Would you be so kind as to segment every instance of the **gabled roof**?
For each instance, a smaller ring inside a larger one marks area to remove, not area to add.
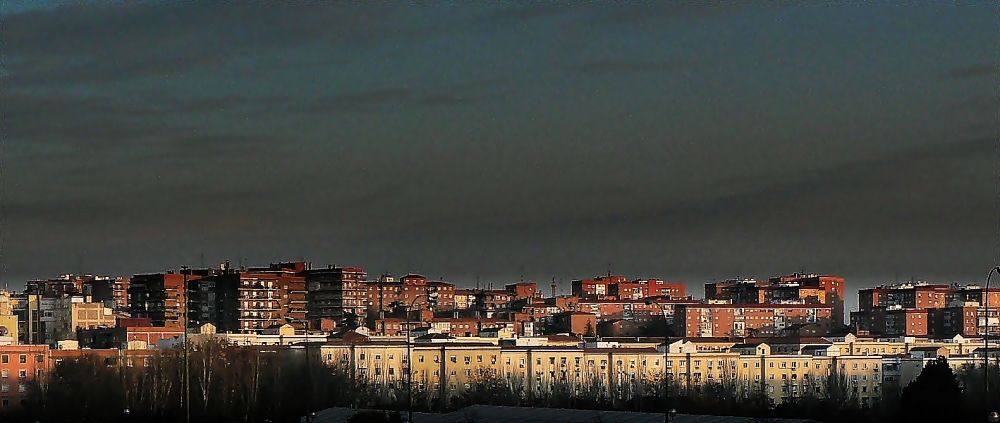
[[[330,336],[331,339],[340,340],[353,343],[358,342],[367,342],[370,340],[368,336],[360,334],[353,330],[346,329]]]

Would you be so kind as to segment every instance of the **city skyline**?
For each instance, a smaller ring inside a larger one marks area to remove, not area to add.
[[[495,280],[479,279],[473,282],[452,279],[447,277],[419,271],[394,272],[385,270],[372,272],[360,266],[354,266],[349,263],[320,263],[300,258],[296,260],[272,260],[260,263],[249,263],[242,260],[232,261],[225,259],[216,264],[211,264],[199,258],[199,264],[186,264],[161,269],[123,274],[100,274],[84,272],[62,272],[56,275],[40,276],[20,281],[12,288],[9,284],[3,288],[19,291],[30,281],[55,281],[65,276],[74,277],[88,276],[102,278],[121,278],[128,279],[141,275],[152,275],[184,271],[186,270],[235,269],[252,273],[256,271],[266,271],[268,266],[301,263],[311,269],[338,268],[349,268],[358,269],[368,274],[367,282],[377,282],[384,276],[399,278],[406,276],[420,276],[432,281],[440,281],[452,284],[458,289],[504,290],[506,286],[521,283],[537,284],[540,293],[547,297],[551,295],[551,290],[554,282],[557,296],[573,296],[573,283],[607,277],[613,278],[621,277],[631,281],[652,280],[683,284],[687,289],[686,297],[698,300],[707,300],[706,293],[707,286],[722,282],[745,281],[765,282],[769,279],[792,275],[810,275],[842,277],[835,272],[814,272],[808,269],[799,269],[795,271],[762,275],[737,275],[701,281],[678,280],[660,275],[629,275],[617,272],[609,266],[607,273],[584,276],[562,277],[555,275],[546,280],[538,280],[521,277],[511,280]],[[912,278],[881,281],[870,285],[859,285],[847,279],[846,284],[849,288],[843,302],[843,311],[847,313],[859,310],[859,292],[888,286],[924,283],[935,285],[984,286],[984,281],[971,280],[967,281],[953,280],[947,281]]]
[[[466,285],[487,281],[586,277],[607,273],[681,280],[696,288],[703,282],[741,275],[763,278],[804,270],[843,275],[850,291],[896,280],[980,283],[998,260],[996,190],[997,111],[996,4],[894,6],[878,4],[813,5],[800,3],[645,5],[615,8],[492,5],[442,8],[403,5],[295,7],[154,2],[84,2],[45,7],[46,2],[4,2],[4,136],[0,182],[2,282],[13,287],[33,278],[80,272],[123,276],[181,266],[244,259],[252,265],[302,257],[400,274],[408,270]]]

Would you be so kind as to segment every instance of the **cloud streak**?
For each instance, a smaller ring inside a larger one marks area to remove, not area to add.
[[[944,78],[959,80],[967,79],[990,78],[995,78],[1000,77],[1000,66],[984,64],[979,64],[951,69],[943,74]]]

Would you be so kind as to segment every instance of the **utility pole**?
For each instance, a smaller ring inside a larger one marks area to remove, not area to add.
[[[179,317],[182,317],[184,348],[184,381],[185,397],[184,401],[185,409],[185,422],[190,423],[191,409],[190,380],[189,342],[188,331],[188,302],[189,298],[188,287],[188,279],[189,275],[188,266],[181,266],[183,277],[183,281],[181,289],[183,302],[182,300],[183,314]]]

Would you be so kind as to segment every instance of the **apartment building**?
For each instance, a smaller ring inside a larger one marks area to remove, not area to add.
[[[629,346],[617,343],[613,346],[598,343],[555,345],[533,344],[518,340],[517,345],[497,344],[448,337],[425,337],[415,341],[408,352],[414,363],[409,367],[406,343],[397,341],[370,341],[332,343],[319,347],[326,362],[347,367],[358,377],[366,377],[375,382],[391,384],[403,381],[408,367],[413,371],[414,389],[428,389],[440,396],[458,395],[474,386],[475,381],[484,374],[499,376],[522,388],[523,393],[539,393],[559,385],[581,390],[596,384],[612,391],[624,385],[660,381],[665,377],[682,386],[694,386],[723,381],[735,383],[747,392],[752,389],[763,389],[776,403],[802,396],[822,393],[831,378],[836,378],[848,395],[854,396],[863,404],[871,404],[881,396],[883,356],[775,354],[767,343],[734,344],[718,349],[685,340],[672,341],[668,351],[646,344]]]
[[[6,409],[22,405],[29,392],[29,384],[32,379],[44,377],[48,368],[49,350],[48,345],[12,345],[8,346],[0,346],[0,409]]]
[[[583,300],[624,300],[631,299],[636,300],[651,297],[660,297],[674,299],[686,298],[686,283],[669,283],[659,279],[638,279],[631,281],[622,276],[609,275],[601,276],[590,279],[572,281],[572,294]]]
[[[723,282],[713,282],[705,285],[705,298],[708,302],[740,304],[823,304],[832,306],[831,321],[838,326],[844,323],[844,303],[846,287],[844,278],[836,276],[797,273],[789,275],[769,278],[766,282],[742,278],[731,279]]]
[[[64,295],[71,295],[84,293],[84,284],[97,278],[93,275],[86,275],[64,274],[57,278],[47,279],[37,279],[26,282],[24,293],[31,295],[39,295],[53,297],[60,297]]]
[[[224,266],[221,273],[203,277],[189,283],[189,308],[188,317],[193,328],[208,323],[214,325],[219,332],[236,333],[256,333],[271,327],[291,323],[301,329],[305,329],[306,307],[306,281],[304,277],[296,275],[296,268],[282,268],[280,264],[275,264],[268,268],[251,269],[246,271],[233,269]]]
[[[962,286],[921,282],[906,282],[859,290],[859,310],[850,314],[851,326],[857,333],[886,336],[916,336],[949,337],[954,335],[975,336],[1000,332],[1000,288],[992,288],[988,291],[979,285]]]
[[[614,299],[592,300],[580,300],[575,310],[592,313],[596,315],[599,322],[621,319],[635,321],[643,324],[647,324],[655,320],[661,320],[666,318],[669,325],[673,323],[677,305],[694,305],[701,304],[701,301],[686,299],[661,299],[657,298],[648,300],[642,299]]]
[[[510,294],[510,300],[513,301],[525,299],[531,299],[542,298],[543,294],[539,289],[538,284],[534,282],[518,282],[520,283],[509,284],[505,286],[506,291]]]
[[[670,299],[682,299],[686,297],[686,284],[682,283],[669,283],[659,279],[635,279],[637,280],[620,282],[609,285],[609,296],[622,300],[630,299],[637,300],[644,299],[650,297],[660,297]]]
[[[622,276],[610,275],[604,276],[600,276],[590,279],[574,280],[571,282],[572,294],[578,297],[582,300],[611,299],[617,298],[613,293],[614,286],[620,283],[627,283],[628,279]]]
[[[476,290],[473,297],[473,301],[470,309],[479,316],[487,318],[493,317],[495,313],[503,311],[511,307],[514,303],[516,293],[506,290],[494,290],[491,285],[489,288]]]
[[[188,323],[187,318],[188,310],[187,303],[189,299],[186,290],[190,288],[191,282],[218,273],[215,269],[185,269],[178,271],[171,271],[163,273],[133,275],[129,281],[128,296],[129,312],[132,317],[149,318],[154,326],[165,327],[184,328]]]
[[[92,301],[104,303],[106,307],[110,308],[117,311],[128,311],[128,290],[130,279],[119,277],[96,277],[83,283],[83,294],[91,297]]]
[[[306,269],[298,274],[305,278],[307,294],[307,319],[315,324],[322,320],[327,319],[334,321],[339,325],[355,326],[365,322],[368,307],[366,282],[368,276],[362,268],[330,266],[324,269]]]
[[[828,333],[831,323],[834,309],[833,305],[815,304],[680,304],[675,306],[674,323],[685,337],[712,337],[777,336],[785,329],[797,325],[809,324],[817,326],[816,332]]]
[[[455,308],[460,310],[465,309],[469,309],[474,304],[475,300],[475,290],[471,289],[462,289],[456,288],[455,293]]]
[[[70,340],[75,340],[77,330],[84,329],[93,329],[103,327],[114,327],[116,323],[116,317],[111,308],[105,306],[104,302],[89,301],[91,297],[77,296],[68,296],[61,299],[62,303],[55,314],[55,322],[57,334],[55,341]]]
[[[137,350],[154,349],[166,342],[171,345],[179,342],[185,337],[185,329],[177,327],[157,327],[146,325],[137,325],[124,323],[117,327],[85,329],[78,331],[77,336],[78,346],[81,348],[97,350],[104,349],[116,349]]]
[[[409,274],[396,280],[389,275],[384,275],[378,281],[367,283],[366,288],[367,304],[371,312],[378,313],[380,317],[388,314],[408,311],[421,310],[444,311],[456,309],[456,289],[454,284],[441,281],[431,281],[421,275]],[[464,300],[468,303],[468,297]]]

